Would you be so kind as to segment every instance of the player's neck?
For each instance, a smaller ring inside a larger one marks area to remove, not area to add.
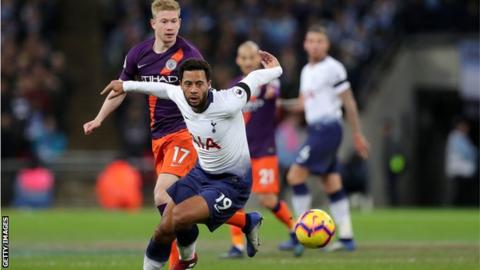
[[[321,62],[326,59],[328,55],[323,55],[325,56],[313,57],[309,57],[309,64],[315,64]]]
[[[207,110],[207,109],[209,106],[211,101],[208,99],[211,97],[210,94],[210,89],[206,94],[203,99],[202,104],[199,104],[201,105],[195,107],[191,106],[192,110],[196,113],[202,113]]]
[[[153,51],[158,54],[163,53],[165,52],[175,44],[175,41],[170,43],[166,43],[161,40],[157,38],[156,37],[153,47]]]
[[[202,113],[207,109],[209,104],[208,105],[208,101],[206,98],[203,103],[200,105],[196,107],[192,107],[192,110],[196,113]]]

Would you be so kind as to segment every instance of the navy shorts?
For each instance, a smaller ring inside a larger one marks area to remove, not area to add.
[[[321,175],[338,172],[337,152],[341,143],[343,134],[341,122],[334,120],[335,121],[322,122],[308,126],[308,136],[304,145],[302,146],[296,159],[296,163],[301,166],[308,168],[310,172],[317,175]]]
[[[172,185],[167,191],[170,196],[177,205],[191,197],[199,195],[203,197],[208,204],[210,215],[209,219],[206,224],[210,231],[213,231],[223,224],[237,211],[243,208],[249,197],[251,190],[251,180],[231,174],[208,174],[197,164],[187,175]]]

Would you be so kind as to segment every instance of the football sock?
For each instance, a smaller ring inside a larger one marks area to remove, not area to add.
[[[151,239],[146,250],[144,259],[144,263],[143,270],[156,270],[160,269],[165,264],[168,259],[170,252],[171,244],[164,244],[156,242],[154,239]]]
[[[306,211],[310,209],[311,205],[312,198],[310,193],[309,192],[308,188],[305,183],[294,185],[292,187],[293,190],[292,203],[296,217],[301,215]]]
[[[241,229],[238,227],[230,225],[230,230],[232,242],[233,246],[234,246],[240,250],[243,250],[244,248],[244,235]]]
[[[290,209],[289,209],[287,204],[282,200],[278,200],[277,205],[272,209],[271,210],[275,215],[278,220],[285,224],[290,231],[292,231],[294,227],[295,222],[294,222]]]
[[[179,231],[176,233],[177,239],[177,243],[179,254],[179,258],[184,261],[193,259],[195,254],[195,242],[198,237],[199,233],[198,227],[195,223],[190,230]]]
[[[347,240],[353,238],[353,231],[350,213],[349,201],[347,196],[344,190],[340,190],[331,194],[328,194],[330,202],[330,209],[332,216],[335,221],[337,225],[338,231],[338,238]]]
[[[242,210],[240,210],[233,214],[233,215],[226,223],[230,225],[233,225],[238,227],[242,229],[244,229],[247,224],[247,217],[244,211]]]
[[[144,259],[143,266],[143,270],[161,270],[162,268],[165,264],[165,262],[157,262],[153,260],[149,259],[145,254]]]
[[[249,213],[245,214],[245,224],[242,229],[242,232],[245,233],[247,232],[245,230],[250,228],[252,220],[251,222],[251,218],[249,214],[247,214]]]
[[[171,247],[170,256],[168,260],[169,262],[169,269],[172,269],[172,266],[176,264],[178,262],[179,258],[178,250],[177,249],[176,241],[175,239],[172,243]],[[161,204],[157,206],[157,208],[161,216],[163,216],[163,214],[167,205],[166,202],[165,204]]]
[[[176,265],[179,260],[179,252],[177,248],[177,240],[174,240],[171,245],[171,247],[170,256],[168,260],[169,262],[169,269],[173,269],[173,266]]]

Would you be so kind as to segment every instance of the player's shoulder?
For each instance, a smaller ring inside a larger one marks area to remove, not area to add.
[[[232,96],[242,99],[247,93],[245,87],[249,87],[243,83],[239,83],[237,84],[225,89],[215,89],[213,88],[209,91],[212,91],[214,99],[214,103],[216,99],[222,101],[229,101]]]
[[[133,52],[141,52],[147,50],[152,50],[155,39],[154,37],[151,37],[133,46],[130,51]]]
[[[343,64],[340,61],[329,55],[328,55],[325,60],[325,65],[327,65],[332,68],[336,69],[345,70],[345,68]]]
[[[133,57],[137,58],[150,50],[152,50],[155,39],[152,37],[134,45],[130,50],[129,49],[128,55],[130,58]]]
[[[186,38],[179,36],[177,38],[178,46],[183,49],[185,53],[193,57],[196,57],[203,58],[203,57],[200,52],[193,43],[186,39]]]

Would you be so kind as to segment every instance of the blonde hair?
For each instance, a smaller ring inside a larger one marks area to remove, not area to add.
[[[309,32],[320,33],[324,35],[328,38],[328,32],[326,28],[322,25],[318,24],[313,24],[315,25],[312,25],[308,28],[307,33]]]
[[[173,10],[178,11],[179,15],[181,10],[180,6],[178,2],[174,0],[154,0],[151,5],[151,7],[152,17],[156,17],[155,16],[158,11],[163,11],[167,10],[169,11]]]

